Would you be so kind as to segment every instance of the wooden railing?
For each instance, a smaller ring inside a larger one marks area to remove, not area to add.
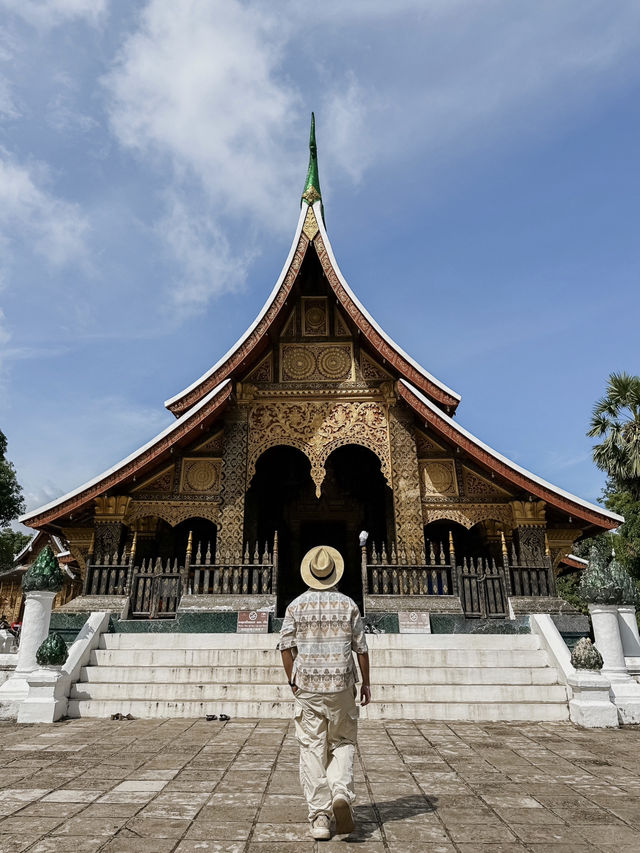
[[[364,594],[383,595],[455,595],[457,591],[457,582],[455,570],[455,557],[452,541],[447,551],[441,543],[431,542],[427,551],[422,549],[419,554],[414,550],[407,551],[402,547],[398,550],[393,542],[388,552],[384,542],[378,548],[373,544],[369,552],[366,546],[362,547],[362,574]]]
[[[187,591],[192,594],[233,595],[263,594],[276,595],[278,580],[278,536],[275,532],[271,551],[267,542],[262,543],[262,549],[256,541],[253,550],[246,544],[243,553],[222,552],[213,556],[209,542],[204,549],[204,543],[198,543],[195,555],[192,562],[193,542],[190,534],[185,565],[185,578]]]

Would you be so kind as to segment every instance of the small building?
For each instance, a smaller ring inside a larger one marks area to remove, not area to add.
[[[26,515],[24,523],[64,543],[82,575],[84,609],[96,595],[124,598],[131,618],[167,617],[184,608],[239,611],[264,607],[281,617],[288,602],[301,592],[299,565],[304,553],[315,544],[332,544],[346,557],[343,588],[366,613],[392,613],[401,610],[463,613],[467,618],[503,618],[533,608],[537,611],[556,608],[554,571],[579,539],[619,526],[622,518],[559,488],[519,466],[466,430],[457,418],[461,397],[405,353],[370,315],[340,272],[325,227],[313,125],[309,169],[292,245],[281,274],[260,313],[235,345],[198,379],[165,403],[177,420],[120,463],[64,496]]]
[[[10,624],[21,622],[24,605],[24,598],[22,588],[22,578],[46,545],[50,545],[63,573],[65,584],[56,597],[54,607],[60,607],[72,600],[82,591],[82,573],[79,565],[59,536],[45,531],[37,531],[15,558],[12,568],[0,573],[0,617],[4,617]]]

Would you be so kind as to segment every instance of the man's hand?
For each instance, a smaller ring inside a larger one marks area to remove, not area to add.
[[[367,706],[371,701],[371,690],[369,685],[362,685],[360,690],[360,694],[361,706]]]

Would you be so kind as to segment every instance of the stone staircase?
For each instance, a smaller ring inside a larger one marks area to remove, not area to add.
[[[212,713],[247,718],[290,717],[293,709],[291,692],[285,681],[274,634],[119,633],[105,634],[71,692],[68,711],[69,717],[106,717],[118,712],[140,718],[202,717]],[[535,635],[503,635],[435,634],[413,635],[388,634],[368,636],[371,655],[373,703],[361,713],[362,719],[405,719],[492,721],[504,720],[551,721],[568,719],[567,693]]]

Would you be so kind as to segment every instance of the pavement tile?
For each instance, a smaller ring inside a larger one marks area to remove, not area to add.
[[[29,849],[29,853],[95,853],[103,847],[106,840],[104,836],[96,836],[88,835],[81,838],[77,837],[67,838],[56,836],[40,840],[34,846]],[[6,853],[11,853],[8,849]],[[5,853],[3,849],[1,853]]]
[[[187,839],[209,840],[213,839],[220,840],[239,841],[248,839],[251,832],[252,823],[248,822],[211,820],[205,819],[197,819],[191,824],[186,836]]]
[[[175,849],[175,853],[243,853],[245,846],[245,842],[212,841],[188,839],[184,839]]]
[[[126,817],[86,817],[81,813],[79,816],[71,818],[57,827],[52,834],[56,836],[107,836],[114,835],[126,821]]]
[[[64,788],[59,790],[54,791],[42,798],[41,802],[46,803],[89,803],[96,799],[100,796],[100,792],[93,790],[86,790],[68,789]]]
[[[0,853],[21,853],[37,841],[39,840],[40,834],[34,836],[22,834],[17,835],[3,834],[0,837]]]
[[[456,843],[492,843],[513,842],[517,841],[516,835],[503,825],[492,825],[488,826],[473,824],[458,824],[447,827],[451,839]]]
[[[114,839],[109,842],[105,847],[102,847],[100,853],[172,853],[176,845],[175,839],[148,838],[130,837],[118,834]]]
[[[138,816],[126,821],[126,829],[131,833],[140,836],[158,838],[171,838],[178,839],[183,837],[191,825],[191,821],[186,819],[164,818],[158,818]]]

